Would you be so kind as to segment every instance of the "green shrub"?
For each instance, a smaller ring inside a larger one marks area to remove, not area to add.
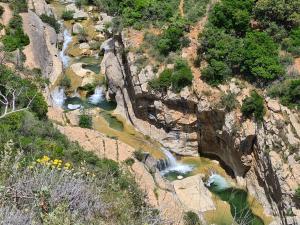
[[[4,12],[4,9],[1,5],[0,7],[0,18],[2,16]]]
[[[133,153],[134,157],[139,161],[143,161],[144,159],[145,154],[144,153],[141,149],[137,149],[139,150],[135,150]]]
[[[79,118],[79,126],[83,128],[92,128],[92,117],[88,115],[84,114],[82,115],[80,115]]]
[[[124,162],[126,165],[131,166],[134,164],[135,160],[132,158],[127,158]]]
[[[300,186],[298,186],[298,187],[295,191],[294,197],[295,195],[296,199],[300,200]]]
[[[68,20],[72,20],[73,18],[74,11],[67,10],[63,12],[61,17],[62,17],[63,20],[67,21]]]
[[[181,60],[177,60],[174,67],[174,70],[169,69],[165,69],[159,76],[159,77],[149,81],[149,86],[154,90],[165,92],[171,87],[176,92],[180,92],[183,87],[189,86],[192,84],[193,76],[192,72],[186,61]]]
[[[187,225],[201,225],[201,223],[197,214],[191,211],[187,211],[189,212],[185,212],[183,219],[184,219],[184,224]]]
[[[224,0],[217,3],[214,7],[209,18],[210,22],[215,26],[220,28],[224,28],[228,33],[234,30],[237,35],[243,35],[249,29],[250,25],[251,12],[254,5],[254,0]]]
[[[268,95],[272,97],[279,97],[282,104],[291,108],[296,107],[300,108],[300,79],[296,79],[294,80],[287,80],[283,82],[272,86],[268,91]]]
[[[225,107],[225,109],[228,113],[229,112],[233,110],[237,107],[238,103],[237,99],[236,98],[236,94],[235,94],[231,92],[227,93],[229,94],[223,94],[221,97],[221,102],[220,102],[223,107]]]
[[[169,69],[165,69],[159,76],[159,77],[154,79],[149,82],[149,85],[152,89],[161,91],[166,92],[169,87],[171,87],[172,81],[172,73],[173,71]]]
[[[60,83],[60,86],[62,86],[66,88],[70,88],[71,86],[71,80],[68,76],[64,76]]]
[[[43,22],[48,24],[55,29],[56,33],[59,33],[60,29],[60,25],[54,16],[49,16],[45,14],[42,14],[40,17]]]
[[[6,35],[2,38],[2,41],[4,46],[4,50],[8,52],[10,52],[14,51],[19,48],[21,48],[29,44],[30,42],[29,38],[24,32],[22,28],[23,24],[21,16],[17,15],[15,15],[10,19],[8,27],[6,31]]]
[[[201,74],[201,78],[209,84],[213,86],[215,86],[221,83],[231,76],[232,72],[230,68],[229,68],[227,64],[221,61],[217,61],[213,59],[208,65],[205,69],[203,69]]]
[[[89,1],[88,3],[88,0],[76,0],[75,3],[76,7],[81,8],[83,6],[88,5]]]
[[[254,116],[256,120],[261,121],[263,120],[263,117],[265,113],[264,100],[265,99],[256,92],[257,91],[252,91],[249,97],[246,97],[243,101],[243,102],[241,110],[244,116],[248,118],[252,116]]]
[[[264,32],[251,32],[246,35],[244,43],[245,47],[244,57],[245,57],[243,64],[242,70],[245,74],[245,75],[249,74],[251,76],[255,79],[261,80],[265,81],[272,80],[284,74],[284,71],[282,65],[280,65],[279,54],[278,50],[279,46]]]
[[[291,31],[289,37],[284,39],[282,43],[282,48],[291,53],[295,56],[298,57],[300,56],[300,28],[296,28]]]
[[[174,72],[172,78],[172,87],[176,92],[180,92],[184,87],[189,86],[192,84],[193,76],[192,72],[186,61],[181,60],[177,60],[175,64]]]
[[[182,24],[173,23],[175,24],[171,24],[167,29],[163,31],[163,33],[160,37],[156,45],[156,47],[160,53],[161,54],[165,56],[172,52],[179,50],[182,46],[183,48],[184,32],[184,26],[180,25]]]
[[[10,7],[15,13],[16,14],[23,12],[27,12],[28,11],[28,7],[27,2],[26,0],[10,0]]]

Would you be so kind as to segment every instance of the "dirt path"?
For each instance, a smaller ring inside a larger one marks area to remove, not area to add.
[[[294,65],[296,69],[299,73],[300,75],[300,57],[295,59],[295,64]]]
[[[184,0],[180,0],[179,8],[180,16],[183,17],[184,17]]]
[[[203,30],[208,19],[208,13],[213,5],[218,1],[216,0],[212,0],[207,6],[205,16],[192,27],[188,36],[190,43],[189,47],[183,49],[182,52],[182,57],[186,59],[188,61],[193,73],[194,77],[193,88],[196,94],[198,93],[202,93],[204,91],[209,91],[214,92],[212,88],[201,80],[200,78],[201,74],[200,69],[194,66],[194,60],[196,59],[197,55],[197,50],[199,46],[198,36]]]

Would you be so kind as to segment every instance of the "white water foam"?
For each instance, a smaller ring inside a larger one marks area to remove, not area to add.
[[[65,91],[63,87],[57,87],[52,91],[51,96],[53,104],[54,105],[60,107],[62,107],[64,103],[66,98]]]
[[[216,173],[213,173],[209,178],[206,183],[206,186],[210,187],[212,185],[219,191],[227,189],[231,186],[230,185],[226,180],[225,178],[220,175]]]
[[[97,86],[95,89],[94,94],[89,97],[88,99],[89,103],[90,103],[94,105],[96,105],[100,103],[100,102],[104,100],[104,91],[102,86]]]
[[[62,61],[64,69],[65,68],[67,67],[70,60],[70,57],[69,56],[65,54],[69,44],[72,42],[72,37],[70,33],[69,33],[67,29],[65,29],[63,34],[64,36],[64,41],[62,49],[60,53],[60,57]]]
[[[166,149],[163,149],[163,151],[167,158],[168,164],[167,168],[166,168],[160,172],[162,173],[160,174],[164,175],[170,172],[174,172],[172,171],[178,172],[182,174],[188,173],[189,172],[193,170],[193,166],[185,164],[178,162],[171,152]]]

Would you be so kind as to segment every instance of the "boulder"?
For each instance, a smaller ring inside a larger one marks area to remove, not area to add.
[[[76,11],[73,15],[73,19],[77,21],[78,20],[84,20],[88,18],[88,14],[86,12],[79,10],[80,11]]]
[[[83,26],[79,23],[75,23],[73,26],[72,31],[73,34],[78,34],[83,30]]]
[[[269,109],[274,112],[277,113],[281,111],[280,104],[275,100],[269,100],[267,103],[268,109]]]
[[[196,213],[203,212],[216,209],[212,199],[212,195],[209,190],[205,187],[200,174],[193,176],[185,178],[185,179],[173,181],[172,183],[174,186],[176,194],[180,201],[184,205],[186,210],[188,210],[192,211]]]

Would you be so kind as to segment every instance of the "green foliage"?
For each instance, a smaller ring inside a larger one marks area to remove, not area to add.
[[[73,18],[74,11],[71,11],[67,10],[63,12],[61,18],[62,16],[62,19],[66,21],[74,19]]]
[[[263,97],[259,95],[256,91],[252,91],[249,97],[246,97],[243,101],[242,107],[241,110],[244,116],[247,118],[254,116],[255,119],[259,121],[262,121],[265,113],[264,101]]]
[[[297,29],[294,29],[290,32],[289,37],[285,38],[282,43],[282,48],[291,53],[296,57],[299,57],[300,55],[300,28],[295,28]]]
[[[215,26],[219,28],[224,28],[229,34],[232,30],[238,35],[243,35],[249,28],[250,20],[251,16],[251,12],[254,5],[254,0],[223,0],[215,5],[213,9],[209,18],[210,22]]]
[[[294,80],[287,80],[282,83],[280,83],[271,87],[268,91],[268,95],[272,97],[279,97],[282,104],[287,106],[291,108],[296,107],[300,108],[300,79],[296,79]]]
[[[194,23],[198,21],[201,17],[203,17],[206,11],[206,5],[208,4],[209,0],[185,0],[184,3],[184,15],[187,20],[192,22]]]
[[[157,90],[164,92],[166,92],[169,87],[171,86],[172,82],[172,73],[173,71],[169,69],[165,69],[159,76],[158,78],[154,79],[149,82],[149,85],[152,89]]]
[[[4,50],[8,52],[10,52],[14,51],[19,48],[21,48],[29,44],[30,42],[29,38],[24,32],[22,28],[23,24],[21,16],[17,15],[15,15],[10,19],[8,27],[6,30],[6,34],[2,39],[3,44],[4,46]]]
[[[178,0],[168,0],[164,1],[152,0],[121,0],[123,1],[115,0],[93,0],[94,4],[110,14],[113,14],[121,17],[123,22],[125,26],[133,26],[136,28],[140,28],[146,24],[144,23],[151,22],[157,23],[167,21],[176,14],[177,14],[177,10],[173,10],[176,8],[177,9],[179,2]]]
[[[71,80],[68,76],[64,76],[62,80],[60,82],[60,86],[62,86],[66,88],[70,88],[71,86]]]
[[[163,92],[165,93],[172,85],[172,89],[176,92],[180,92],[183,87],[189,86],[192,84],[193,76],[192,72],[186,61],[181,60],[177,60],[175,64],[174,70],[169,69],[165,69],[159,76],[159,77],[154,79],[149,82],[149,86],[154,90]]]
[[[4,9],[1,5],[0,7],[0,18],[2,16],[4,12]]]
[[[161,54],[165,56],[167,56],[170,52],[174,52],[180,49],[183,47],[184,37],[184,26],[181,24],[176,23],[172,24],[163,32],[163,33],[159,38],[158,43],[157,41],[156,47],[160,53]]]
[[[186,212],[185,213],[183,218],[184,220],[184,224],[187,225],[201,225],[200,219],[199,218],[197,214],[192,211],[188,211]]]
[[[42,14],[40,17],[43,22],[48,24],[55,29],[56,33],[59,33],[60,29],[60,25],[54,16],[49,16],[46,14]]]
[[[296,199],[300,200],[300,186],[298,186],[298,187],[295,191],[294,197],[295,195]]]
[[[16,107],[18,108],[22,108],[27,107],[27,106],[32,98],[33,99],[30,105],[30,109],[41,119],[46,118],[47,110],[48,112],[48,107],[46,102],[43,96],[38,90],[35,84],[27,80],[21,79],[20,76],[19,76],[14,73],[9,69],[1,65],[0,70],[0,83],[5,84],[7,85],[1,87],[0,89],[3,94],[7,94],[9,90],[9,88],[13,88],[17,91],[21,91],[16,102]],[[2,111],[1,107],[0,111]]]
[[[79,126],[83,128],[91,128],[92,126],[92,117],[88,115],[84,114],[83,114],[79,116]]]
[[[145,155],[141,149],[137,149],[139,150],[135,150],[133,153],[133,156],[139,161],[143,161],[145,157]]]
[[[182,88],[183,88],[192,84],[193,76],[192,72],[186,61],[181,60],[177,60],[175,64],[175,66],[172,78],[172,87],[176,92],[180,92]]]
[[[274,22],[280,26],[282,25],[287,29],[295,28],[296,27],[300,25],[300,5],[299,1],[291,0],[282,1],[270,0],[258,0],[255,5],[254,12],[255,18],[260,21],[264,27],[268,27],[272,22]]]
[[[225,109],[228,113],[229,112],[233,110],[237,107],[238,103],[237,99],[236,98],[236,94],[235,94],[231,92],[230,92],[226,94],[223,94],[221,97],[221,102],[220,102],[223,107],[225,107]]]
[[[246,36],[244,43],[245,47],[244,58],[245,56],[244,63],[242,70],[248,75],[248,74],[256,79],[265,81],[268,80],[272,80],[284,74],[283,67],[279,64],[278,48],[279,46],[273,42],[273,41],[266,33],[262,32],[249,32]]]
[[[79,8],[81,8],[83,6],[88,5],[89,1],[87,0],[76,0],[75,3],[75,5]]]
[[[16,14],[23,12],[27,12],[28,10],[27,1],[25,0],[9,0],[10,4],[10,7],[15,13]]]
[[[126,165],[131,166],[134,164],[135,160],[132,158],[127,158],[124,162]]]
[[[201,78],[209,84],[213,86],[215,86],[221,83],[229,77],[232,73],[231,69],[225,63],[221,61],[217,61],[214,59],[213,58],[210,62],[210,63],[202,72]]]

